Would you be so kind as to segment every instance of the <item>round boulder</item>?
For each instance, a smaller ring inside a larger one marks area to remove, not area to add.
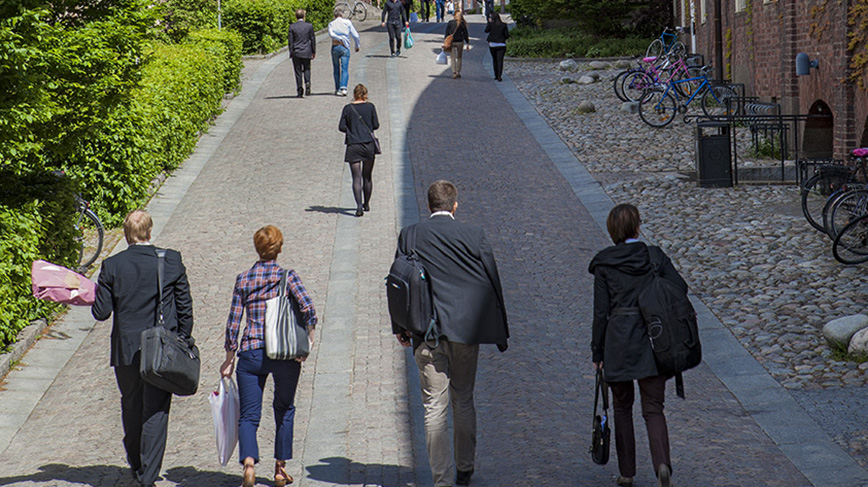
[[[623,60],[619,60],[614,63],[613,67],[617,69],[627,69],[632,67],[634,63],[628,60],[627,60],[621,59]]]
[[[610,68],[610,64],[606,62],[598,61],[593,61],[589,63],[589,67],[593,70],[603,70],[608,69]]]
[[[852,355],[868,355],[868,328],[863,328],[855,333],[850,340],[848,348],[848,353]]]
[[[596,82],[598,78],[596,78],[592,76],[586,75],[582,75],[577,81],[578,84],[587,85],[592,84]]]
[[[559,69],[562,71],[574,71],[578,69],[578,63],[570,58],[559,63]]]
[[[573,84],[577,81],[569,77],[564,77],[560,79],[560,84],[566,85],[569,84]]]
[[[832,347],[844,350],[848,350],[851,338],[859,331],[868,327],[868,316],[860,313],[855,315],[847,316],[833,320],[825,324],[823,328],[823,336]]]
[[[575,111],[576,113],[583,114],[596,112],[595,106],[592,102],[588,101],[583,101],[576,107]]]

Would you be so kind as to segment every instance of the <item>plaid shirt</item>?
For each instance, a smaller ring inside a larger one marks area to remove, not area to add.
[[[266,301],[277,296],[279,285],[283,269],[274,260],[256,262],[252,268],[238,275],[235,283],[232,302],[226,328],[225,351],[239,351],[237,340],[243,312],[247,310],[247,321],[241,342],[240,351],[260,349],[264,347],[264,328],[266,308]],[[287,286],[297,302],[305,325],[311,328],[317,324],[317,316],[312,302],[298,275],[292,270],[287,270]]]

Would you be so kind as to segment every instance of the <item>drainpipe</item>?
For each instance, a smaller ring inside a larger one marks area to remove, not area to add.
[[[722,14],[721,0],[714,0],[714,14],[715,18],[714,31],[714,38],[715,60],[714,64],[715,70],[715,77],[720,80],[724,80],[723,49]]]

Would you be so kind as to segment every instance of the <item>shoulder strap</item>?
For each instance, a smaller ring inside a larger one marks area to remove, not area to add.
[[[158,304],[158,317],[157,326],[164,326],[163,301],[163,282],[164,266],[166,251],[165,249],[156,248],[157,262],[158,286],[159,291],[158,292],[159,299]]]
[[[349,104],[350,109],[353,111],[363,124],[366,127],[373,137],[373,131],[357,111],[354,106],[354,104],[350,103],[352,104]]]
[[[648,246],[649,255],[649,259],[652,266],[652,271],[659,276],[662,271],[664,259],[664,255],[663,250],[656,246]]]

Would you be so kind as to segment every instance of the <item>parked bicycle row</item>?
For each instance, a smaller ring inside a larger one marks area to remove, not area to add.
[[[868,168],[868,148],[861,148],[851,151],[852,164],[822,164],[815,167],[813,175],[804,181],[801,188],[801,202],[803,214],[811,226],[827,235],[833,242],[832,249],[835,259],[844,264],[858,264],[868,261]]]

